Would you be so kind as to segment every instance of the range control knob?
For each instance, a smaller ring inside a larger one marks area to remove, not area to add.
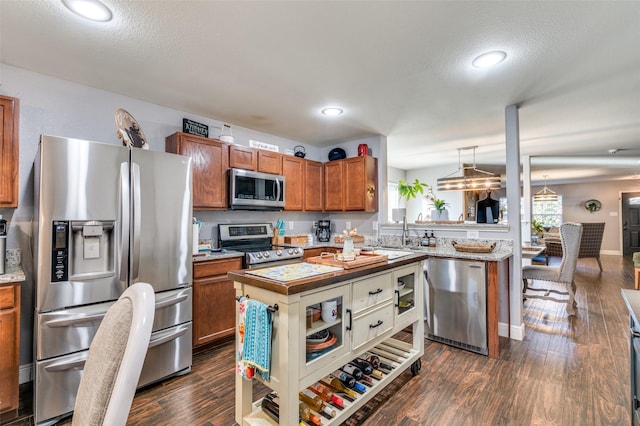
[[[255,256],[259,259],[260,259],[262,258],[262,254],[258,252]]]
[[[282,256],[282,254],[283,254],[281,250],[278,250],[274,253],[278,256]]]
[[[300,250],[299,248],[295,248],[293,249],[295,254],[297,254],[301,251]]]
[[[287,250],[288,254],[291,254],[289,255],[293,254],[293,248],[292,250],[291,248]]]
[[[269,252],[264,252],[263,255],[265,258],[269,258],[270,256]]]

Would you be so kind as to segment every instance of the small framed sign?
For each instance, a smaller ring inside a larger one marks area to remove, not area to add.
[[[208,125],[207,125],[190,120],[186,118],[183,118],[183,132],[186,133],[199,136],[208,137]]]

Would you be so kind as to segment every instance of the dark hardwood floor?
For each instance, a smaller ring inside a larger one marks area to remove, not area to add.
[[[351,426],[403,425],[629,425],[629,353],[627,312],[620,294],[620,288],[633,288],[633,265],[630,257],[602,256],[604,272],[600,273],[594,259],[580,259],[576,276],[578,316],[569,320],[564,306],[550,301],[528,300],[524,303],[526,338],[522,341],[501,340],[500,359],[493,359],[426,340],[421,374],[415,377],[407,370],[361,410],[343,424]],[[194,356],[193,372],[138,392],[133,402],[128,425],[234,425],[234,344],[227,344]],[[22,417],[11,425],[30,425],[33,421],[29,413],[30,403],[25,401]],[[24,399],[30,398],[28,386],[24,386]],[[71,424],[68,419],[61,424]]]

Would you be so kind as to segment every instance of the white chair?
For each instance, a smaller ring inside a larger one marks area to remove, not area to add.
[[[127,420],[148,347],[154,318],[155,308],[154,290],[148,283],[136,283],[127,289],[108,310],[91,343],[78,391],[71,425],[103,425],[114,426],[125,425]]]
[[[559,267],[540,265],[529,265],[523,266],[522,277],[524,286],[523,289],[523,294],[525,298],[535,298],[555,301],[561,303],[567,302],[567,306],[566,310],[569,315],[576,315],[575,309],[578,305],[575,301],[575,293],[576,289],[574,278],[582,234],[582,224],[576,223],[563,223],[560,228],[560,237],[562,248],[562,260]],[[561,291],[554,289],[530,287],[528,280],[537,280],[564,284],[567,291]],[[561,299],[548,295],[552,293],[569,296],[567,299]],[[531,294],[526,293],[528,290],[545,292],[543,295]]]

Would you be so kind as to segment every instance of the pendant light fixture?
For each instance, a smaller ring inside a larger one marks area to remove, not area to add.
[[[533,200],[536,202],[554,202],[558,201],[558,194],[548,188],[546,182],[548,175],[543,176],[545,182],[544,186],[542,190],[533,195]]]
[[[470,147],[458,148],[459,161],[457,170],[446,176],[437,180],[437,187],[438,191],[445,191],[449,190],[456,191],[470,191],[491,190],[500,189],[501,185],[501,177],[490,172],[478,169],[475,162],[475,150],[478,146],[468,146]],[[473,166],[462,166],[460,158],[462,150],[473,150]],[[450,176],[460,172],[463,176]]]

